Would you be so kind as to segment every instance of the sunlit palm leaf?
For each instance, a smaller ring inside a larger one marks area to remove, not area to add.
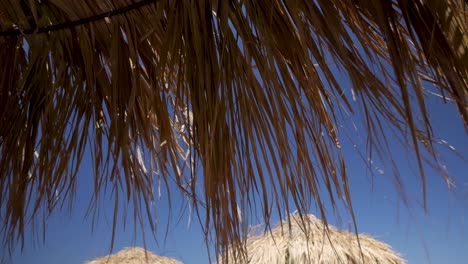
[[[252,217],[251,209],[262,208],[261,214],[268,219],[274,207],[280,213],[293,204],[303,213],[314,203],[324,212],[318,185],[324,185],[333,204],[341,198],[352,210],[341,140],[345,134],[356,135],[354,131],[342,126],[352,113],[362,113],[367,141],[367,155],[377,152],[388,156],[387,137],[395,130],[415,152],[422,181],[421,189],[426,196],[421,147],[436,159],[431,125],[427,113],[423,81],[433,82],[441,94],[455,101],[466,128],[468,123],[467,94],[468,67],[466,7],[463,1],[418,0],[378,1],[339,0],[295,1],[145,1],[135,5],[128,1],[88,1],[84,0],[16,1],[0,2],[0,119],[0,196],[1,230],[7,244],[23,238],[26,222],[37,217],[43,209],[46,216],[61,202],[74,197],[80,163],[85,152],[91,151],[94,161],[94,203],[109,184],[112,189],[116,210],[124,200],[133,201],[138,217],[143,206],[149,217],[154,185],[152,171],[158,171],[167,188],[174,181],[192,201],[198,213],[206,213],[205,230],[213,229],[218,250],[239,242],[246,229],[239,216]],[[350,86],[343,86],[338,76],[347,76]],[[415,113],[423,117],[418,122]]]

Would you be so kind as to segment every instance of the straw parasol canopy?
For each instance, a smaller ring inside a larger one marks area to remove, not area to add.
[[[412,156],[420,178],[423,203],[426,207],[426,167],[433,166],[450,182],[437,148],[439,141],[428,110],[428,94],[438,94],[458,110],[457,117],[468,127],[468,48],[466,1],[458,0],[299,0],[295,1],[275,0],[134,0],[1,0],[0,7],[0,232],[4,244],[10,248],[25,239],[25,230],[40,230],[53,212],[68,205],[72,210],[84,155],[91,156],[94,187],[89,194],[91,198],[88,215],[98,216],[103,202],[114,204],[113,231],[121,222],[119,208],[129,206],[136,222],[154,229],[154,202],[160,193],[186,196],[199,217],[207,241],[213,241],[218,251],[241,239],[245,232],[241,218],[250,219],[259,213],[268,222],[273,209],[281,213],[293,206],[302,213],[315,204],[323,211],[326,198],[333,204],[340,200],[352,209],[344,148],[353,145],[366,162],[379,157],[394,169],[393,177],[399,191],[404,189],[389,139],[400,142]],[[155,194],[157,183],[164,190]]]
[[[175,259],[170,258],[156,255],[142,248],[136,247],[129,247],[131,248],[126,248],[112,255],[101,257],[91,261],[88,261],[84,264],[181,264],[183,263]]]
[[[245,245],[247,254],[247,260],[231,262],[234,259],[231,252],[229,252],[230,256],[229,262],[224,260],[226,256],[220,258],[217,264],[230,263],[271,264],[279,263],[284,264],[304,264],[308,263],[321,264],[338,264],[365,263],[388,264],[403,264],[407,262],[397,253],[392,250],[390,246],[367,235],[360,233],[358,237],[353,233],[337,229],[330,225],[325,225],[323,222],[312,215],[304,215],[302,218],[296,215],[290,215],[290,227],[287,221],[282,222],[270,231],[268,231],[262,235],[253,235],[248,238]]]

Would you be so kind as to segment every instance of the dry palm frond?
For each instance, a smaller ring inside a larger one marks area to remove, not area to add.
[[[113,255],[98,258],[91,261],[87,261],[86,264],[181,264],[183,263],[174,259],[162,256],[158,256],[151,253],[142,248],[134,247],[132,248],[127,248],[120,251]]]
[[[433,159],[438,159],[433,146],[434,139],[424,94],[423,81],[433,82],[441,94],[455,101],[463,122],[468,127],[467,89],[468,71],[466,5],[460,0],[402,0],[232,1],[181,0],[175,1],[76,0],[20,1],[6,0],[0,2],[0,227],[5,243],[11,246],[18,240],[24,240],[25,225],[44,215],[44,219],[65,201],[73,201],[81,161],[86,152],[92,154],[95,187],[92,206],[109,187],[115,202],[114,229],[117,222],[117,208],[124,203],[132,201],[136,216],[142,218],[141,211],[150,213],[154,183],[152,171],[157,171],[167,188],[174,182],[192,201],[196,211],[203,215],[205,230],[213,230],[217,252],[240,239],[245,231],[240,215],[249,220],[250,209],[262,208],[261,214],[268,220],[272,209],[291,211],[289,205],[294,204],[302,214],[315,202],[323,213],[323,198],[319,194],[319,186],[323,183],[333,204],[341,197],[352,211],[345,159],[341,147],[343,135],[355,133],[340,125],[351,117],[351,113],[361,113],[366,134],[368,156],[375,152],[392,157],[387,142],[390,133],[396,132],[414,152],[420,172],[424,199],[426,195],[423,153],[428,152]],[[338,80],[342,76],[348,77],[353,93]]]
[[[268,263],[300,264],[313,263],[317,264],[362,263],[397,264],[402,264],[407,263],[397,253],[393,252],[390,246],[367,235],[361,234],[357,237],[355,234],[337,229],[324,223],[312,215],[305,215],[301,217],[294,215],[290,215],[289,222],[282,222],[270,231],[262,235],[254,235],[249,237],[246,242],[246,259],[240,257],[233,263],[270,264]],[[228,250],[225,255],[220,257],[218,263],[230,263],[224,258],[229,257],[229,262],[237,258]]]

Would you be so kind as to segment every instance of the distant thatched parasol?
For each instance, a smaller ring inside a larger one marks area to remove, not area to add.
[[[291,229],[289,229],[287,222],[282,222],[270,231],[260,236],[254,235],[247,239],[246,246],[247,260],[237,261],[234,263],[269,264],[277,263],[294,264],[314,263],[319,264],[329,263],[331,264],[344,263],[368,263],[391,264],[403,264],[407,262],[393,251],[390,246],[367,235],[359,234],[359,244],[355,234],[345,231],[336,229],[332,226],[328,225],[328,230],[323,222],[312,215],[304,216],[303,221],[299,216],[291,215],[289,220],[291,221]],[[232,250],[228,252],[230,263],[234,259]],[[224,256],[219,259],[218,263],[221,264],[227,263]]]
[[[94,260],[86,262],[86,264],[183,264],[179,261],[171,258],[156,255],[142,248],[136,247],[132,247],[130,248],[126,248],[113,255],[98,258]]]

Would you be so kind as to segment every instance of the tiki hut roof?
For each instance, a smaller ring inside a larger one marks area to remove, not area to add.
[[[359,234],[359,241],[354,233],[337,229],[329,224],[327,229],[323,222],[312,215],[303,216],[303,222],[300,217],[292,215],[290,219],[291,223],[290,230],[287,222],[283,221],[270,231],[268,231],[262,235],[253,235],[248,238],[246,244],[246,249],[248,262],[244,261],[236,261],[233,263],[270,264],[280,263],[293,264],[291,263],[300,264],[311,263],[318,264],[367,263],[390,264],[402,264],[406,263],[404,259],[392,250],[390,246],[367,235],[363,234]],[[228,263],[221,257],[219,263]],[[229,260],[232,263],[233,258],[232,253]]]
[[[84,264],[183,264],[180,261],[170,258],[163,256],[159,256],[152,253],[148,251],[143,248],[135,247],[129,247],[131,248],[126,248],[120,251],[115,254],[98,258],[91,261],[88,261]]]
[[[118,207],[132,205],[131,213],[154,230],[152,218],[155,185],[159,182],[172,195],[185,195],[202,218],[203,229],[212,237],[218,251],[243,237],[241,214],[248,217],[257,205],[267,222],[273,207],[278,213],[291,204],[304,213],[314,202],[324,212],[325,203],[318,190],[325,189],[332,203],[343,197],[344,203],[351,204],[344,144],[354,146],[363,159],[381,157],[392,166],[396,183],[402,183],[389,139],[401,142],[413,155],[421,182],[423,204],[426,205],[426,165],[441,166],[438,171],[446,177],[436,146],[439,141],[429,114],[427,97],[430,92],[440,94],[458,109],[459,117],[468,129],[468,46],[466,0],[377,1],[309,0],[285,1],[281,0],[233,1],[205,0],[192,1],[144,0],[55,0],[51,1],[1,0],[0,9],[0,232],[3,244],[12,247],[24,239],[28,225],[47,226],[43,223],[56,208],[66,205],[73,208],[80,168],[85,155],[91,156],[94,187],[91,191],[90,213],[99,212],[101,196],[108,194],[114,201],[113,231],[119,222]]]

